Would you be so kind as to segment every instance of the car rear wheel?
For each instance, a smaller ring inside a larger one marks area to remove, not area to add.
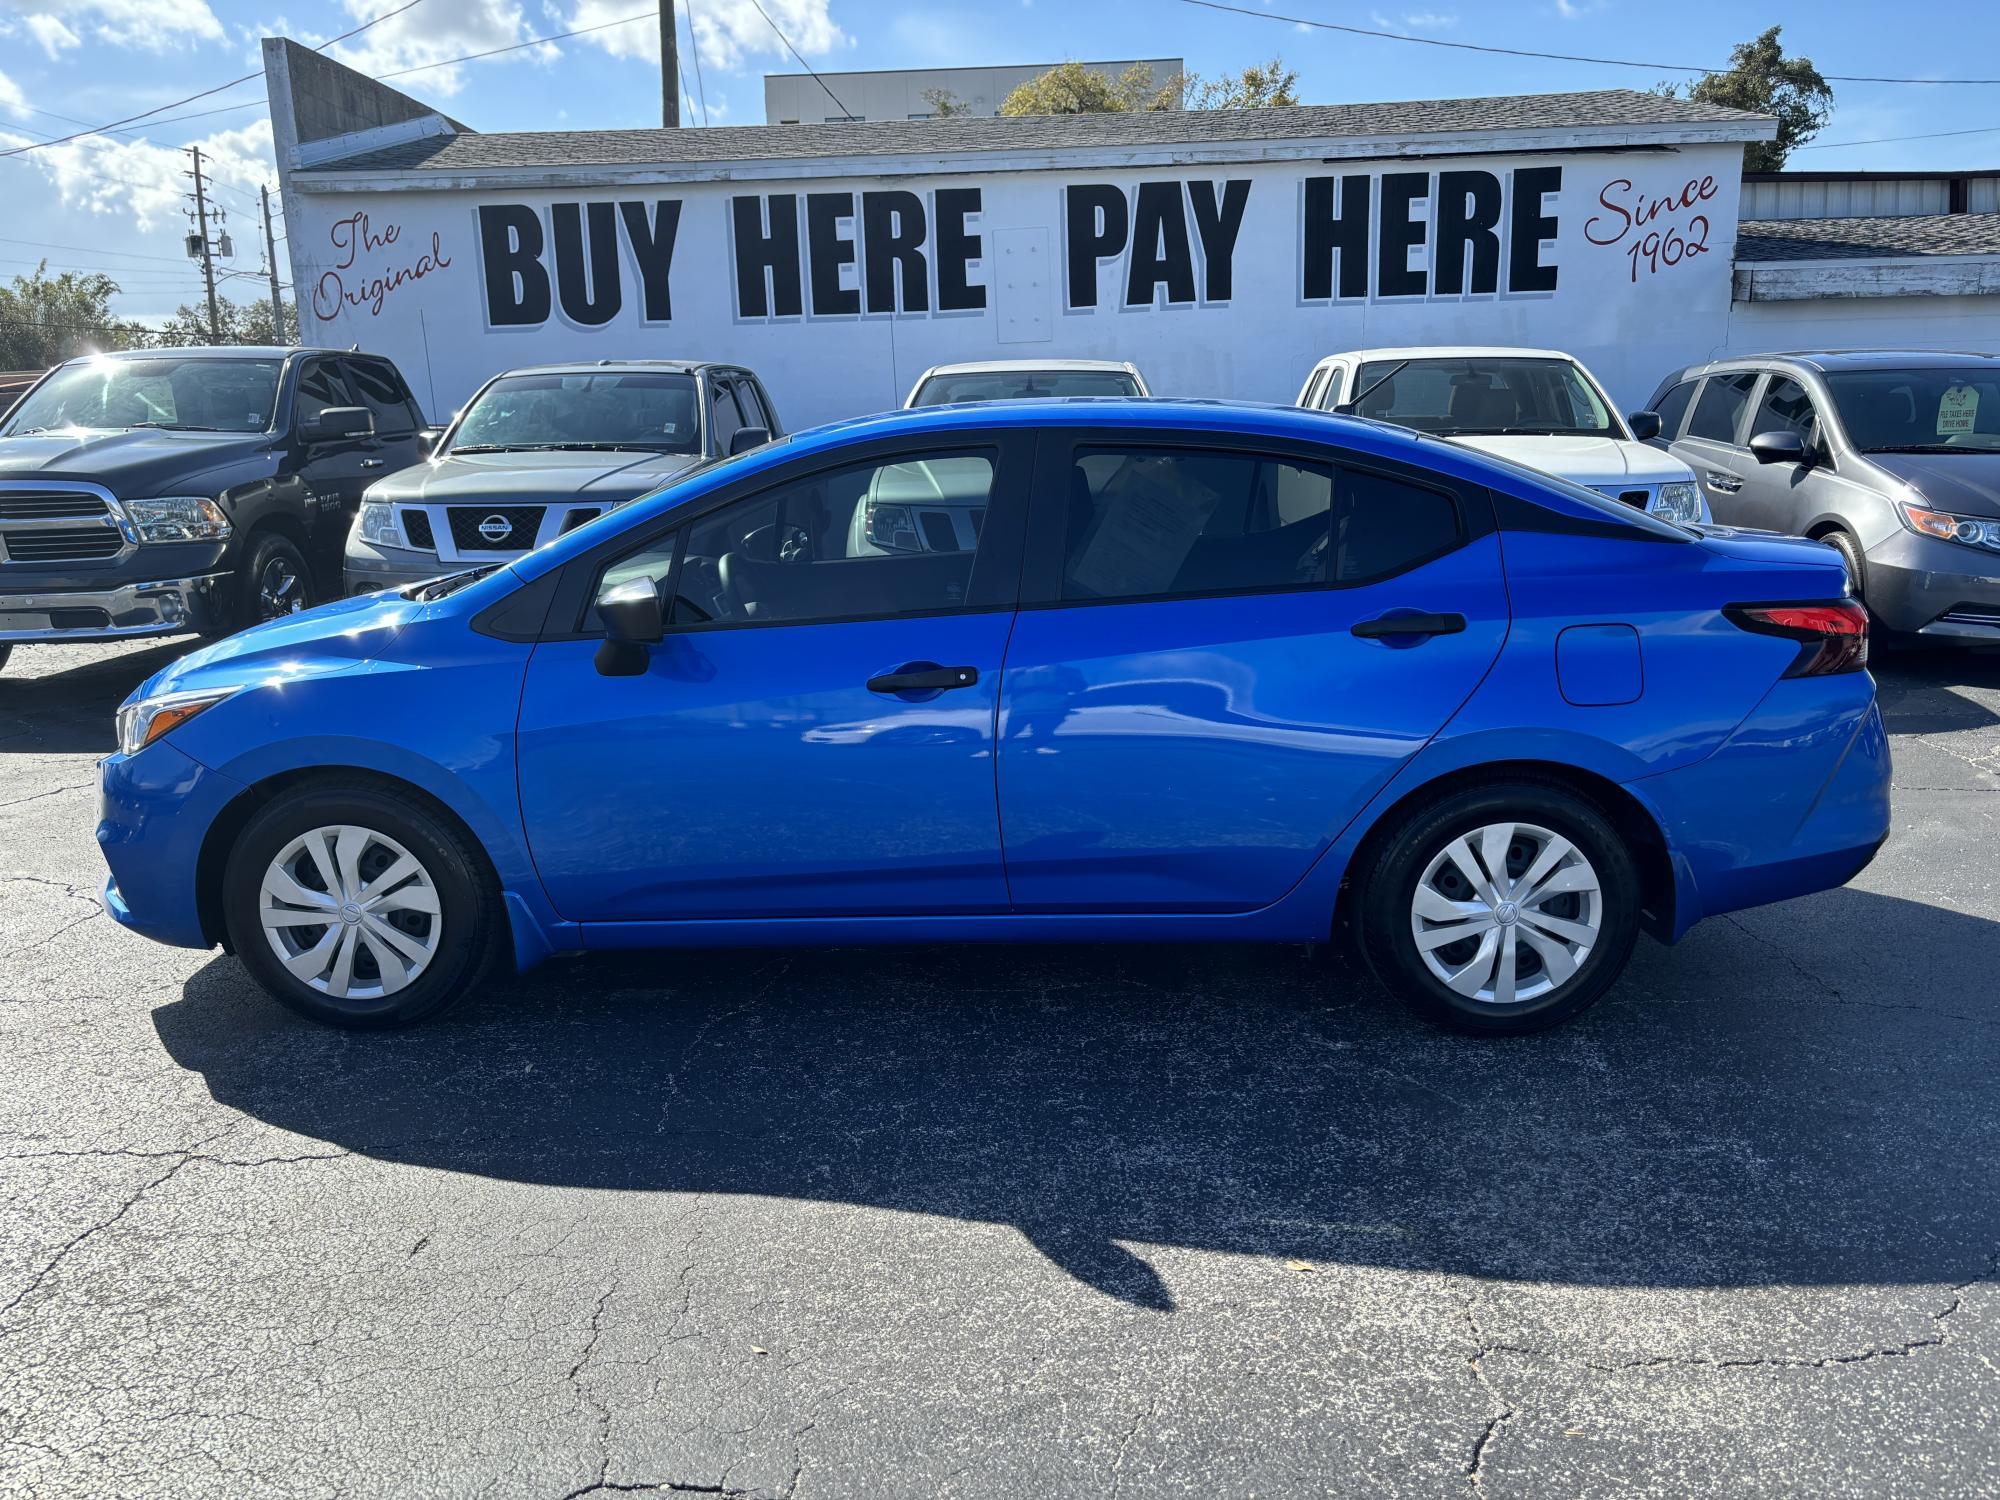
[[[469,993],[486,969],[501,923],[498,894],[480,856],[463,834],[418,800],[369,783],[324,783],[277,799],[256,814],[242,833],[225,872],[223,902],[231,945],[266,990],[287,1007],[316,1020],[345,1027],[383,1028],[407,1025],[437,1013]]]
[[[1637,863],[1600,808],[1557,784],[1522,782],[1476,787],[1421,808],[1390,836],[1366,878],[1359,898],[1362,952],[1378,978],[1414,1012],[1435,1024],[1478,1035],[1523,1034],[1560,1024],[1595,1003],[1623,972],[1636,940],[1641,891]]]

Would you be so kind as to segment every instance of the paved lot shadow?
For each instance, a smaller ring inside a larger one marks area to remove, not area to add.
[[[1911,649],[1879,653],[1872,662],[1886,727],[1893,734],[1939,734],[2000,726],[2000,714],[1960,690],[2000,691],[2000,648],[1951,649]]]
[[[1673,954],[1646,944],[1622,990],[1575,1026],[1537,1039],[1477,1043],[1422,1029],[1365,981],[1293,950],[1075,948],[689,953],[571,961],[497,984],[450,1016],[408,1034],[352,1037],[293,1019],[255,991],[235,960],[218,957],[153,1016],[165,1048],[224,1104],[275,1126],[383,1160],[517,1181],[627,1191],[763,1194],[1012,1224],[1057,1264],[1108,1295],[1166,1311],[1173,1303],[1145,1248],[1162,1245],[1587,1285],[1713,1286],[1962,1282],[1983,1273],[2000,1241],[1995,1066],[2000,1060],[2000,990],[1990,980],[2000,923],[1849,889],[1704,932]]]
[[[78,656],[76,648],[19,646],[0,673],[0,754],[108,754],[116,748],[114,710],[136,685],[200,642],[191,638],[174,640],[146,650],[88,657],[53,670],[36,667],[50,658],[59,661]]]

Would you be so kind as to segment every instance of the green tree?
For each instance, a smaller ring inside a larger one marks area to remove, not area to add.
[[[1183,80],[1178,74],[1163,84],[1156,82],[1150,67],[1137,63],[1113,79],[1072,60],[1064,62],[1015,88],[1002,103],[1000,113],[1007,116],[1084,114],[1164,110],[1174,108],[1181,96]]]
[[[1833,90],[1808,58],[1786,56],[1780,43],[1781,26],[1773,26],[1751,41],[1734,47],[1728,70],[1707,74],[1687,88],[1687,96],[1700,102],[1771,115],[1779,122],[1775,140],[1751,143],[1745,147],[1744,168],[1747,172],[1781,171],[1790,153],[1813,138],[1824,126],[1834,110]],[[1656,86],[1656,92],[1674,97],[1681,86],[1669,83]]]
[[[1299,103],[1296,91],[1297,72],[1285,66],[1280,58],[1274,57],[1267,63],[1245,67],[1237,74],[1221,74],[1210,80],[1192,73],[1183,76],[1183,100],[1185,108],[1201,110],[1293,106]]]
[[[920,96],[929,107],[936,118],[945,118],[968,115],[971,107],[960,99],[953,91],[943,88],[930,88],[922,91]]]
[[[290,302],[283,303],[284,330],[275,330],[268,298],[259,298],[241,304],[219,296],[217,305],[218,331],[212,336],[205,302],[181,305],[165,322],[158,335],[158,342],[164,346],[245,345],[296,345],[299,341],[296,307]]]
[[[31,275],[14,277],[10,285],[0,287],[0,370],[37,370],[92,350],[132,348],[145,343],[145,330],[110,314],[109,300],[121,290],[115,280],[100,273],[65,272],[48,276],[45,261]]]

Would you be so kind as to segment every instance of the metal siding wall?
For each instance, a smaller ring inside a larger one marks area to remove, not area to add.
[[[1857,179],[1845,181],[1790,181],[1745,183],[1743,217],[1747,220],[1780,220],[1912,216],[1949,212],[1949,183],[1942,181],[1914,179]],[[1983,185],[1991,192],[1992,181],[1974,184],[1975,192]]]

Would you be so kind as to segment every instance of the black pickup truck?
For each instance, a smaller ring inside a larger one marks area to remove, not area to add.
[[[189,633],[220,635],[341,593],[342,548],[361,494],[374,479],[423,459],[432,437],[403,377],[387,359],[345,350],[238,347],[136,351],[84,357],[55,367],[20,398],[0,423],[0,665],[19,643],[110,640]]]

